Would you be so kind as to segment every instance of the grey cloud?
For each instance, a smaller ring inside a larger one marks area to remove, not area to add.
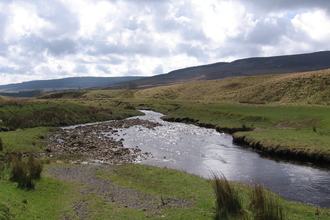
[[[57,56],[65,54],[72,54],[76,52],[76,44],[73,40],[65,38],[65,39],[58,40],[56,39],[52,41],[47,42],[46,45],[48,49],[51,54]]]
[[[329,13],[330,9],[330,5],[328,0],[275,0],[277,1],[271,0],[262,0],[264,1],[256,0],[237,0],[240,1],[244,4],[249,4],[250,7],[252,7],[264,10],[269,12],[270,11],[291,10],[299,10],[306,9],[310,10],[312,8],[326,9]]]
[[[272,18],[275,19],[271,21],[263,19],[260,19],[257,23],[252,32],[248,34],[246,42],[250,43],[266,45],[274,44],[278,43],[282,36],[283,36],[289,33],[289,30],[293,28],[291,23],[286,19],[282,18]]]
[[[5,32],[6,24],[7,17],[2,13],[0,11],[0,40],[4,39],[3,38],[4,32]]]
[[[110,73],[110,71],[109,71],[107,67],[106,69],[106,67],[102,65],[98,65],[97,68],[99,70],[105,73]]]
[[[79,30],[80,24],[78,19],[76,15],[67,8],[61,1],[51,0],[44,1],[40,0],[36,2],[38,9],[38,16],[52,23],[52,26],[45,27],[42,32],[47,37],[51,38],[55,38],[63,36],[71,36],[75,34]]]
[[[190,44],[186,43],[181,43],[180,45],[179,43],[176,49],[176,52],[177,54],[186,53],[188,56],[197,58],[199,61],[203,62],[207,62],[207,61],[209,58],[209,56],[204,50],[201,46],[194,46]]]
[[[164,73],[163,66],[160,64],[153,70],[153,74],[160,74]]]
[[[0,42],[0,56],[5,56],[7,52],[8,48],[8,44],[6,43]]]
[[[100,63],[105,64],[119,65],[123,63],[125,61],[122,59],[118,58],[114,56],[108,56],[108,59],[100,59]]]
[[[84,73],[88,73],[88,70],[85,65],[79,64],[80,65],[76,65],[75,70],[74,68],[73,72]]]

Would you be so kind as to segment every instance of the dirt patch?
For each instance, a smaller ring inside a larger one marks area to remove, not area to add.
[[[91,194],[100,196],[117,206],[128,208],[139,209],[145,211],[154,216],[159,214],[162,209],[173,208],[183,208],[192,206],[192,201],[170,198],[164,198],[145,194],[132,189],[126,188],[113,184],[111,180],[104,179],[97,176],[94,172],[100,171],[104,171],[115,174],[117,173],[109,165],[93,164],[85,164],[87,165],[60,167],[48,167],[46,174],[47,176],[67,181],[77,181],[83,186],[80,190],[80,194],[86,195]],[[78,200],[73,204],[76,214],[79,219],[88,219],[89,215],[91,214],[88,203]]]

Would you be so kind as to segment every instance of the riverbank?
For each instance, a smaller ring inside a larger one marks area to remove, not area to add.
[[[184,118],[164,118],[164,120],[171,122],[178,122],[190,124],[194,124],[200,127],[211,128],[216,130],[221,133],[227,133],[233,136],[233,143],[234,143],[243,147],[248,147],[256,150],[265,156],[286,160],[311,163],[322,166],[330,166],[330,149],[326,151],[321,151],[317,148],[307,146],[306,144],[298,146],[286,144],[284,139],[281,143],[270,142],[269,140],[275,139],[275,134],[282,131],[272,131],[271,134],[267,134],[263,137],[256,137],[256,133],[261,132],[268,129],[262,128],[241,127],[235,128],[225,127],[221,127],[215,124],[209,123],[200,123],[198,119],[194,119],[187,117]],[[283,128],[283,134],[278,135],[284,137],[290,132],[285,128]],[[294,128],[290,128],[291,130]]]
[[[223,103],[211,103],[176,101],[163,101],[128,99],[127,102],[139,109],[151,109],[165,114],[163,120],[193,124],[208,128],[213,128],[220,132],[228,133],[233,135],[235,143],[253,148],[271,156],[281,157],[285,159],[329,165],[330,163],[330,123],[329,106],[302,105],[277,105],[267,104],[263,105],[251,104]]]

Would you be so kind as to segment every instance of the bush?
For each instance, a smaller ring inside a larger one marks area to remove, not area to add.
[[[31,153],[29,157],[27,163],[22,160],[21,156],[18,155],[17,157],[13,159],[12,163],[12,167],[10,180],[18,183],[18,187],[23,188],[29,189],[33,189],[35,186],[35,184],[33,180],[38,179],[40,179],[43,167],[41,163],[35,160],[33,155]]]

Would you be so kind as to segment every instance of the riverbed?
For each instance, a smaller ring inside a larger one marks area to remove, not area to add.
[[[151,128],[140,126],[133,126],[128,128],[118,129],[118,133],[112,138],[123,139],[123,145],[127,148],[139,148],[143,152],[150,152],[154,156],[145,160],[140,160],[135,162],[160,167],[165,167],[180,170],[206,178],[210,178],[212,173],[223,173],[228,180],[250,184],[259,183],[276,192],[288,200],[297,201],[310,205],[322,207],[330,208],[330,171],[326,169],[322,169],[303,165],[299,165],[281,161],[276,161],[261,157],[260,155],[251,149],[244,148],[233,144],[231,135],[219,133],[214,129],[201,128],[196,126],[182,123],[168,122],[161,120],[162,114],[151,111],[142,111],[146,115],[129,118],[134,119],[138,118],[162,124],[162,126],[158,126]]]

